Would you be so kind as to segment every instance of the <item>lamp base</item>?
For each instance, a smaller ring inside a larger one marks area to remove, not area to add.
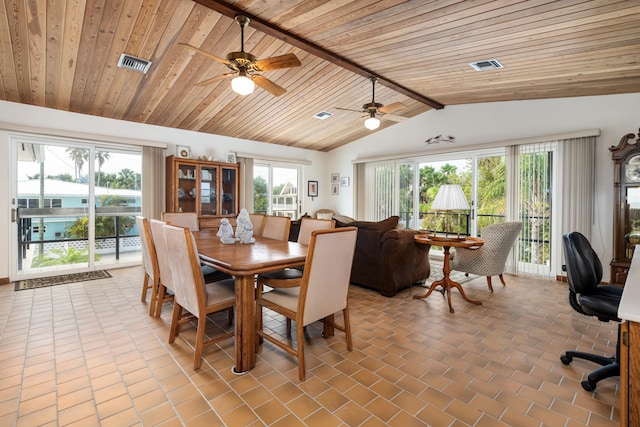
[[[457,236],[439,235],[435,233],[431,234],[428,234],[429,239],[434,241],[451,242],[457,242],[466,240],[466,237],[462,236]]]

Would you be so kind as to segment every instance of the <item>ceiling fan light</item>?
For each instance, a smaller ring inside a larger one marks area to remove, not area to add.
[[[240,95],[244,96],[253,93],[255,86],[254,82],[247,76],[241,73],[231,81],[232,90]]]
[[[380,124],[380,120],[375,117],[370,117],[365,120],[364,124],[366,128],[370,130],[374,130],[378,128]]]

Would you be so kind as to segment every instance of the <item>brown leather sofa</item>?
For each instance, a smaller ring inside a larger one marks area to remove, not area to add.
[[[336,227],[355,225],[358,229],[356,246],[351,275],[351,283],[377,290],[384,296],[393,297],[398,291],[410,286],[415,283],[422,282],[430,275],[430,266],[428,258],[429,245],[422,245],[414,243],[414,236],[419,231],[397,228],[399,217],[393,216],[378,222],[359,221],[343,222],[339,218],[333,217],[336,221]]]

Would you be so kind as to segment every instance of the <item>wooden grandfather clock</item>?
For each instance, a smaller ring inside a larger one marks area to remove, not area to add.
[[[625,282],[635,247],[640,241],[640,128],[637,135],[630,133],[623,136],[617,146],[610,147],[614,164],[614,204],[613,227],[613,258],[610,263],[611,271],[610,284],[623,286]]]

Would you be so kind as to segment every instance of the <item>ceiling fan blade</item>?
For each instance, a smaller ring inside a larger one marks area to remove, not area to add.
[[[378,111],[385,114],[390,113],[397,111],[406,107],[407,106],[400,102],[396,102],[379,108]]]
[[[286,90],[265,77],[261,75],[253,75],[253,80],[255,84],[271,93],[276,96],[279,96],[287,92]]]
[[[223,80],[231,77],[235,75],[237,73],[233,72],[230,72],[232,73],[228,73],[224,74],[196,83],[195,86],[203,86],[211,84],[215,82]]]
[[[264,59],[258,60],[255,63],[255,67],[260,71],[268,71],[272,70],[285,68],[296,67],[301,65],[301,63],[294,53],[287,54]]]
[[[397,115],[389,114],[383,114],[382,117],[397,122],[402,122],[407,120],[410,118],[406,117]]]
[[[230,62],[225,59],[220,58],[205,51],[201,49],[186,43],[178,43],[178,44],[186,46],[207,57],[214,60],[224,64],[228,65]]]
[[[357,110],[345,108],[337,107],[332,107],[339,110],[354,112],[360,113],[364,112],[361,110]]]

